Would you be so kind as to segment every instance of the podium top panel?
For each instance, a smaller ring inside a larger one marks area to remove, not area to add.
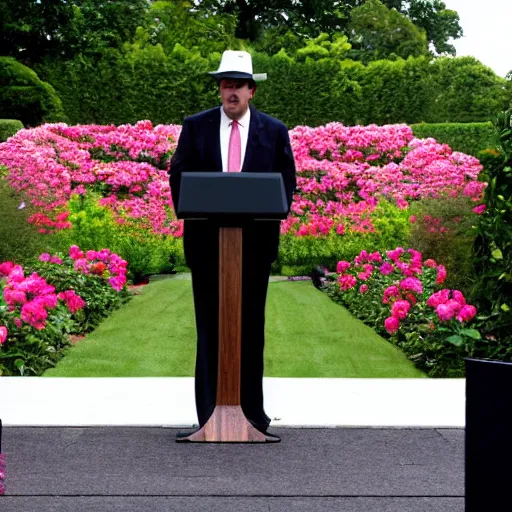
[[[177,217],[184,219],[203,219],[232,221],[238,219],[272,219],[279,220],[287,217],[288,209],[282,175],[280,173],[256,172],[251,173],[245,172],[234,173],[214,172],[184,172],[181,176],[181,182]]]

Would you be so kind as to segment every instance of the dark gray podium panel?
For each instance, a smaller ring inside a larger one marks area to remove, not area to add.
[[[286,218],[288,209],[282,175],[278,173],[234,173],[212,172],[184,172],[181,178],[180,195],[177,216],[184,219],[208,219],[212,220],[224,218],[273,219],[277,220]]]
[[[466,363],[466,425],[465,448],[466,469],[465,476],[466,512],[500,511],[511,510],[510,491],[512,456],[512,363],[473,359],[467,358]]]

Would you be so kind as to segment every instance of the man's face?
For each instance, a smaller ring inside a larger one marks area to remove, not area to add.
[[[229,79],[222,79],[219,86],[220,96],[223,105],[224,111],[228,117],[234,120],[240,119],[246,112],[249,106],[250,101],[254,95],[255,89],[251,89],[247,80]]]

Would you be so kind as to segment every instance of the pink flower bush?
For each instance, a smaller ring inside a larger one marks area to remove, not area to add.
[[[22,267],[11,262],[0,263],[0,283],[3,289],[3,298],[8,308],[8,312],[12,317],[14,325],[19,328],[25,323],[37,330],[45,329],[49,311],[58,307],[58,300],[62,298],[55,293],[55,287],[47,283],[45,279],[35,272],[26,277]],[[81,302],[75,302],[74,307],[69,309],[73,314],[86,305],[80,297],[76,296]],[[73,290],[66,292],[74,294]]]
[[[333,292],[350,311],[361,319],[370,318],[372,322],[378,317],[383,324],[374,326],[379,330],[383,328],[391,335],[395,335],[403,329],[410,331],[425,328],[430,332],[454,322],[451,326],[456,333],[476,316],[476,307],[467,304],[464,296],[459,290],[435,289],[446,279],[446,269],[431,259],[424,261],[421,253],[413,249],[404,250],[401,246],[384,254],[375,253],[371,254],[363,250],[352,262],[340,261],[337,266],[337,279],[332,283]],[[373,305],[370,309],[367,304],[382,304],[380,313]]]
[[[78,246],[74,245],[69,248],[69,256],[74,262],[74,267],[76,271],[83,273],[87,275],[94,274],[106,278],[114,290],[118,291],[122,290],[126,283],[127,279],[126,277],[128,262],[108,249],[103,249],[99,251],[89,251],[85,254]]]
[[[371,218],[381,198],[391,200],[400,208],[406,208],[410,202],[425,197],[437,197],[441,194],[464,195],[481,202],[486,184],[476,181],[481,168],[477,159],[451,150],[447,145],[439,144],[433,139],[416,140],[409,125],[347,127],[337,122],[316,128],[298,126],[289,132],[297,169],[298,187],[289,217],[281,225],[282,233],[320,237],[332,233],[342,236],[347,233],[375,233]],[[114,126],[50,124],[19,132],[7,142],[0,145],[0,164],[8,167],[10,184],[38,210],[29,220],[40,228],[40,232],[51,232],[71,227],[67,204],[74,194],[101,193],[100,204],[112,210],[118,222],[163,235],[182,236],[183,224],[174,215],[168,179],[171,158],[182,128],[177,125],[153,125],[148,121],[141,121],[133,125]],[[480,205],[474,213],[480,213],[484,205]]]
[[[77,246],[72,246],[68,255],[42,253],[37,261],[24,268],[11,262],[0,263],[0,375],[39,375],[62,357],[62,351],[69,343],[68,334],[88,332],[112,311],[125,302],[128,297],[125,289],[127,262],[108,249],[84,252]]]

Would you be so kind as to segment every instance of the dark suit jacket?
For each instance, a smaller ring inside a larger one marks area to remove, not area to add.
[[[177,148],[172,158],[169,174],[169,179],[175,212],[179,202],[181,173],[189,171],[222,171],[222,164],[220,144],[220,106],[185,118]],[[289,209],[296,185],[295,164],[286,126],[278,120],[260,112],[251,105],[251,114],[246,151],[241,172],[278,172],[282,173]],[[190,268],[203,264],[207,259],[218,256],[218,229],[208,225],[206,221],[186,220],[184,227],[184,250],[187,263]],[[257,222],[245,229],[243,247],[245,257],[249,255],[253,261],[272,262],[277,258],[280,229],[280,221]]]

